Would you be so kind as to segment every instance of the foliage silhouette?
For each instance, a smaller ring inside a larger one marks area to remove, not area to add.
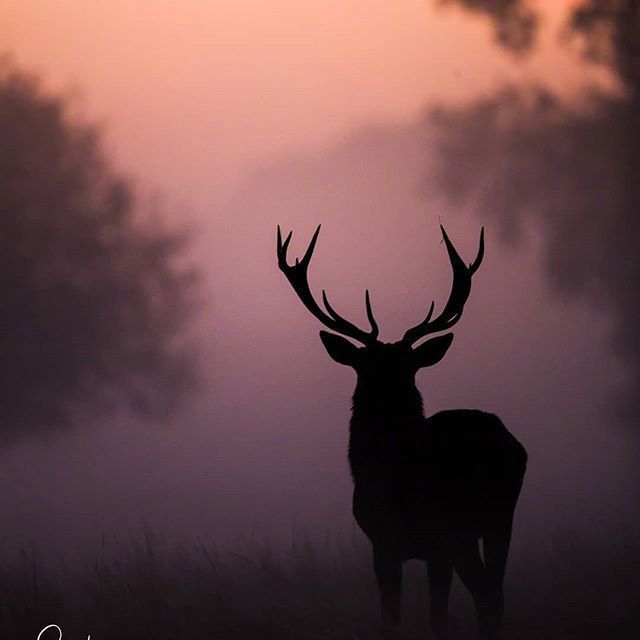
[[[0,330],[0,437],[5,440],[67,426],[85,410],[103,410],[124,404],[142,416],[161,416],[175,406],[195,377],[194,367],[181,333],[194,302],[194,272],[180,263],[187,240],[186,232],[170,230],[161,220],[140,214],[131,182],[114,172],[101,149],[98,128],[72,119],[65,99],[45,93],[38,78],[20,70],[7,57],[0,60],[0,282],[1,291]]]
[[[436,5],[445,6],[458,4],[468,11],[487,14],[494,23],[496,40],[503,46],[516,54],[526,54],[534,43],[538,25],[538,17],[534,10],[530,7],[530,3],[516,0],[435,0]]]
[[[569,10],[562,35],[571,39],[579,39],[584,57],[589,61],[606,65],[614,71],[627,90],[637,90],[640,79],[640,66],[637,61],[640,50],[640,2],[636,0],[578,0]],[[528,53],[535,45],[538,28],[541,22],[539,12],[530,0],[435,0],[437,5],[457,5],[470,12],[487,16],[493,21],[498,43],[514,53]]]
[[[430,622],[436,638],[448,638],[448,598],[454,569],[474,598],[481,640],[498,639],[504,610],[503,584],[514,514],[526,467],[526,451],[495,415],[471,410],[442,411],[425,419],[421,395],[415,385],[416,371],[441,361],[451,344],[454,335],[450,332],[414,346],[427,335],[448,330],[459,321],[471,289],[472,277],[480,266],[484,252],[483,232],[477,258],[467,268],[442,227],[443,236],[454,275],[450,296],[442,311],[434,318],[434,302],[423,321],[407,331],[399,342],[383,343],[378,340],[378,330],[367,291],[364,299],[371,330],[367,333],[337,314],[322,291],[324,310],[317,304],[309,287],[307,273],[319,233],[318,227],[304,256],[292,265],[287,264],[287,252],[292,233],[283,241],[278,227],[278,264],[305,307],[335,334],[321,330],[320,337],[332,360],[352,367],[357,375],[350,422],[349,463],[354,484],[353,515],[373,545],[373,563],[380,593],[383,629],[394,629],[400,622],[402,564],[411,558],[427,561],[430,590]],[[347,336],[365,345],[359,348],[343,336]],[[483,540],[483,558],[479,549],[479,539]]]
[[[453,204],[473,206],[500,221],[506,239],[518,240],[524,220],[535,219],[545,235],[545,268],[554,289],[563,295],[584,298],[600,309],[604,307],[614,316],[612,347],[631,372],[630,386],[622,392],[617,405],[621,417],[636,425],[640,407],[640,300],[635,292],[640,273],[636,239],[640,234],[640,70],[640,1],[584,0],[573,7],[562,30],[562,38],[579,41],[585,64],[605,64],[620,84],[614,96],[596,90],[570,105],[545,90],[535,87],[524,89],[508,88],[464,108],[436,109],[430,117],[438,132],[435,181]],[[495,3],[481,0],[459,3],[488,14],[499,23],[502,18],[493,11]],[[524,10],[530,3],[511,3]]]

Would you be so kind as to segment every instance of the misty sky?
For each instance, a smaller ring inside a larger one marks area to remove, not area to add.
[[[319,324],[304,310],[275,266],[275,226],[295,229],[290,254],[301,254],[316,224],[324,224],[309,276],[315,291],[325,288],[337,309],[357,321],[364,318],[363,290],[368,286],[384,340],[395,340],[422,316],[431,299],[444,303],[451,275],[437,231],[441,219],[465,259],[474,257],[483,212],[450,210],[428,182],[430,133],[422,115],[429,106],[469,101],[509,82],[535,81],[570,97],[590,83],[609,84],[602,72],[587,70],[548,36],[532,59],[518,62],[494,47],[488,23],[454,10],[435,11],[422,1],[360,3],[341,0],[315,2],[230,0],[132,3],[105,1],[5,0],[0,8],[0,47],[21,65],[42,74],[48,87],[73,93],[75,111],[104,125],[107,147],[120,167],[132,173],[146,192],[160,191],[170,214],[193,222],[198,230],[195,254],[205,272],[207,304],[196,324],[208,381],[192,406],[168,425],[148,428],[121,417],[44,441],[22,442],[0,453],[7,546],[23,541],[90,542],[104,530],[135,535],[143,524],[192,537],[233,538],[239,534],[288,533],[294,521],[316,531],[351,530],[350,489],[345,456],[349,399],[356,376],[328,359],[318,338]],[[626,375],[607,347],[608,317],[550,296],[539,269],[539,230],[530,228],[528,243],[515,250],[502,247],[496,230],[487,227],[487,253],[450,351],[442,364],[418,376],[427,411],[466,406],[495,411],[530,450],[531,465],[521,507],[523,529],[545,518],[561,525],[588,511],[624,509],[625,439],[608,417],[609,397]],[[548,26],[558,20],[563,3],[546,1]]]

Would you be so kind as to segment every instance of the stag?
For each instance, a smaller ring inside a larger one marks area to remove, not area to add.
[[[321,341],[332,359],[356,370],[357,382],[353,397],[348,456],[354,486],[352,514],[372,544],[374,570],[379,588],[383,630],[392,632],[400,621],[402,570],[403,562],[412,558],[426,561],[430,595],[430,621],[435,637],[446,640],[448,600],[454,570],[473,597],[481,640],[496,640],[499,636],[504,606],[503,584],[515,508],[526,468],[527,452],[496,415],[476,410],[446,410],[425,418],[421,394],[414,383],[417,370],[439,363],[452,343],[453,334],[449,332],[416,345],[424,336],[449,329],[459,321],[471,289],[471,278],[478,269],[484,256],[484,229],[481,233],[477,257],[467,268],[441,225],[441,229],[453,273],[452,289],[443,310],[435,319],[433,301],[425,318],[395,343],[382,343],[367,289],[364,302],[371,330],[365,331],[338,314],[322,290],[323,311],[310,290],[307,273],[320,231],[319,225],[302,259],[289,266],[286,253],[292,237],[291,231],[283,242],[279,226],[277,234],[277,263],[305,307],[332,332],[320,331]],[[345,338],[357,341],[360,347]]]

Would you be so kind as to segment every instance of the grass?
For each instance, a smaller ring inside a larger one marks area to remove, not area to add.
[[[0,639],[35,640],[42,628],[54,622],[63,629],[65,639],[81,639],[156,640],[348,640],[377,638],[377,598],[367,543],[358,539],[342,542],[313,543],[299,538],[287,550],[277,551],[270,545],[253,540],[238,544],[234,550],[222,550],[204,542],[189,548],[172,546],[147,531],[137,543],[125,544],[105,539],[96,560],[81,567],[61,562],[54,567],[34,552],[26,553],[0,568]],[[593,639],[636,640],[640,637],[640,536],[631,531],[599,536],[567,530],[539,549],[513,552],[509,572],[504,640],[587,640]],[[428,638],[427,587],[423,565],[409,562],[405,574],[403,638]],[[456,582],[451,603],[453,638],[474,638],[474,617],[469,595]],[[57,640],[58,634],[51,630],[41,640]]]

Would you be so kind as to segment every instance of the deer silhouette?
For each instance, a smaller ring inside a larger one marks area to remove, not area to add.
[[[441,225],[453,275],[452,291],[441,313],[433,319],[434,302],[423,321],[407,331],[399,342],[385,343],[378,340],[379,329],[373,314],[368,289],[364,298],[370,330],[366,332],[339,315],[331,306],[323,289],[322,296],[325,311],[319,306],[309,288],[307,272],[320,231],[319,225],[304,255],[289,266],[286,252],[292,237],[291,231],[283,242],[279,226],[277,236],[277,263],[305,307],[332,332],[320,331],[320,337],[332,360],[356,369],[357,383],[353,397],[348,456],[354,485],[353,515],[372,544],[374,569],[380,593],[383,630],[393,632],[400,620],[402,565],[408,559],[426,560],[430,594],[430,622],[436,638],[447,639],[447,609],[453,569],[473,596],[478,620],[479,637],[483,640],[498,639],[504,608],[503,584],[514,513],[526,469],[527,452],[495,415],[476,410],[447,410],[425,418],[421,396],[414,382],[417,370],[440,362],[453,341],[452,332],[413,346],[425,336],[451,328],[460,318],[471,289],[471,280],[484,256],[484,228],[475,260],[467,268]],[[342,335],[363,344],[359,348]]]

